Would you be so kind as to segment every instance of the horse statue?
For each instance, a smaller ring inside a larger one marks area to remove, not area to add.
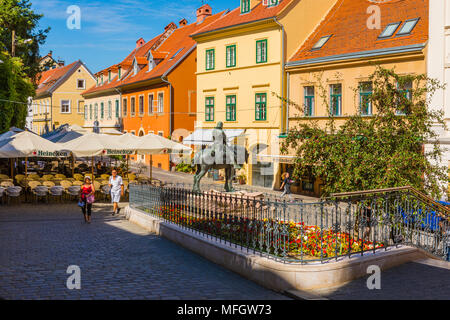
[[[198,152],[194,156],[194,164],[196,167],[196,172],[194,178],[194,182],[193,191],[199,193],[201,192],[200,187],[200,181],[210,169],[225,169],[225,192],[231,192],[235,191],[233,185],[234,169],[239,169],[242,164],[248,162],[249,154],[247,150],[244,147],[236,145],[229,146],[227,143],[227,139],[223,129],[223,123],[219,122],[214,130],[212,134],[213,138],[213,145]]]

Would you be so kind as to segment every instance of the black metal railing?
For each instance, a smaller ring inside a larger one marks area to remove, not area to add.
[[[130,185],[130,206],[171,223],[204,235],[215,241],[224,243],[285,262],[304,263],[328,261],[355,254],[376,253],[394,246],[405,245],[421,248],[443,260],[448,254],[450,226],[447,209],[425,200],[408,190],[391,190],[381,193],[336,196],[331,199],[315,203],[289,202],[263,196],[255,197],[214,192],[195,193],[188,189],[174,186],[157,187],[150,185]]]

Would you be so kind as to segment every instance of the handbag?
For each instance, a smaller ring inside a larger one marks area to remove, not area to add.
[[[85,205],[84,201],[80,200],[78,202],[78,206],[80,207],[84,207]]]
[[[89,195],[87,198],[87,203],[90,204],[94,203],[95,199],[94,195]]]

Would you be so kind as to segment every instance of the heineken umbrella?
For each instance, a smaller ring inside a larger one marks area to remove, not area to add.
[[[141,155],[146,154],[166,154],[187,153],[191,153],[192,149],[184,145],[163,137],[161,136],[150,133],[141,137],[137,137],[137,142],[135,145],[136,152]]]
[[[116,136],[107,135],[105,134],[87,133],[77,138],[72,140],[65,143],[61,143],[61,149],[68,150],[72,152],[76,157],[91,157],[103,155],[103,156],[112,155],[124,155],[133,154],[135,151],[133,146],[122,143],[118,140]]]
[[[70,153],[65,150],[59,145],[28,131],[24,131],[16,134],[7,139],[0,140],[0,157],[5,158],[13,158],[36,157],[67,157]]]

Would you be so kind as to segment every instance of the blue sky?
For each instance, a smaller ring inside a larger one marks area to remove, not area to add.
[[[136,40],[142,37],[147,41],[163,31],[164,26],[173,21],[177,24],[184,17],[190,23],[195,21],[195,10],[202,4],[202,0],[179,0],[175,1],[163,0],[158,1],[148,0],[31,0],[33,10],[44,15],[40,22],[40,28],[52,27],[46,42],[41,48],[41,55],[45,55],[52,49],[54,58],[64,60],[67,64],[79,59],[86,63],[88,67],[93,73],[121,61],[136,45]],[[66,9],[72,5],[77,5],[81,10],[81,28],[70,30],[66,23],[69,16]],[[214,13],[240,6],[238,0],[213,0],[204,2],[210,4]]]

